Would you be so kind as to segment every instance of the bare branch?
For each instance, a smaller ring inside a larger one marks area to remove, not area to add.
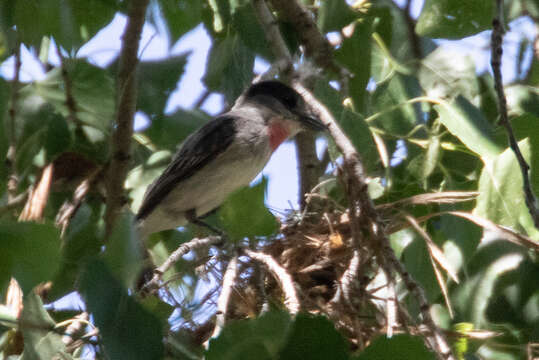
[[[279,265],[275,259],[269,255],[247,249],[242,249],[243,252],[254,260],[258,261],[267,267],[267,268],[273,275],[279,283],[283,291],[285,298],[284,303],[290,313],[295,315],[300,309],[300,305],[295,286],[291,275],[280,265]]]
[[[142,286],[140,290],[141,293],[154,293],[159,287],[160,280],[161,280],[164,273],[169,269],[185,255],[190,251],[196,249],[220,243],[223,238],[216,236],[210,236],[206,238],[195,238],[179,246],[167,259],[163,264],[154,270],[154,274],[151,280]]]
[[[497,10],[497,14],[492,23],[493,27],[491,38],[491,65],[494,76],[495,88],[498,99],[498,108],[500,120],[500,124],[505,127],[507,133],[509,144],[515,155],[522,173],[523,183],[523,189],[527,206],[536,228],[539,229],[539,212],[537,205],[536,198],[531,187],[529,175],[530,168],[523,156],[520,150],[511,125],[508,118],[507,102],[504,91],[503,86],[501,70],[501,65],[503,50],[502,46],[503,42],[504,27],[503,22],[503,0],[496,0]]]
[[[86,178],[79,184],[75,190],[71,201],[67,200],[62,205],[56,216],[55,223],[61,230],[61,235],[63,236],[72,218],[81,205],[90,190],[100,181],[104,171],[103,167],[98,167]]]
[[[329,303],[331,304],[335,304],[339,301],[341,297],[347,302],[350,303],[351,295],[352,283],[357,279],[360,262],[360,254],[358,249],[355,249],[353,255],[351,259],[348,267],[338,282],[337,289],[333,297]]]
[[[9,126],[8,130],[9,138],[9,145],[5,161],[8,177],[7,188],[8,202],[11,202],[17,196],[18,178],[15,167],[15,162],[17,142],[16,125],[16,109],[18,97],[19,82],[20,76],[20,71],[22,64],[21,62],[20,43],[16,41],[14,59],[14,78],[12,82],[11,93],[11,100],[9,108]]]
[[[124,193],[124,183],[129,167],[129,162],[131,155],[131,140],[133,133],[133,120],[136,107],[137,88],[136,83],[136,69],[139,61],[137,56],[146,10],[149,0],[132,0],[130,4],[127,24],[122,39],[122,47],[120,55],[117,85],[117,92],[118,96],[116,114],[116,120],[113,127],[112,140],[112,152],[108,170],[107,183],[107,203],[105,216],[106,234],[110,234],[115,220],[125,200]]]
[[[67,108],[68,112],[68,120],[72,121],[78,125],[82,125],[77,116],[77,105],[73,93],[72,86],[72,82],[68,72],[66,63],[65,58],[63,55],[59,44],[56,44],[56,51],[58,56],[60,60],[61,70],[62,79],[64,83],[65,97],[65,104]]]
[[[217,302],[217,309],[216,324],[213,332],[211,338],[217,338],[225,324],[228,307],[229,302],[235,282],[237,272],[238,256],[236,255],[229,262],[223,278],[222,289]]]

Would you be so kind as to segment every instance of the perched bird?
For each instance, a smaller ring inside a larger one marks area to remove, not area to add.
[[[278,81],[263,81],[252,85],[239,97],[230,111],[213,119],[187,138],[163,173],[149,187],[136,217],[137,225],[142,239],[152,233],[184,225],[189,221],[194,221],[220,206],[229,194],[241,187],[249,184],[260,172],[280,144],[305,129],[320,131],[325,130],[326,126],[312,114],[301,95],[290,87]]]

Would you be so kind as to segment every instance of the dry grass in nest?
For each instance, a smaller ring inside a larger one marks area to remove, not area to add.
[[[368,344],[373,336],[385,331],[386,322],[383,314],[375,304],[367,289],[377,272],[368,249],[363,249],[358,271],[351,282],[352,295],[350,299],[336,296],[344,274],[350,266],[355,249],[351,242],[348,215],[336,212],[325,214],[321,221],[314,223],[307,222],[282,225],[282,236],[262,246],[258,250],[273,257],[292,277],[298,294],[301,311],[316,314],[324,314],[334,322],[337,329],[348,339],[353,349],[362,348]],[[265,303],[281,305],[284,301],[284,295],[281,287],[273,276],[266,272],[249,258],[242,258],[238,279],[230,302],[231,306],[227,319],[253,318],[260,313]]]

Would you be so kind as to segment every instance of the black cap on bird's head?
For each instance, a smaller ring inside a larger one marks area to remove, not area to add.
[[[281,82],[274,80],[257,82],[249,87],[244,94],[244,101],[254,101],[260,104],[272,107],[278,105],[293,115],[296,120],[313,130],[322,131],[328,128],[315,116],[314,116],[302,97],[297,91]]]

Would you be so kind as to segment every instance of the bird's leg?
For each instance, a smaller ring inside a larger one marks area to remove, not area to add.
[[[226,238],[226,234],[220,229],[214,226],[207,223],[196,216],[195,209],[192,209],[185,212],[185,216],[186,218],[189,222],[199,226],[202,227],[206,228],[212,232],[219,236],[224,240]]]

